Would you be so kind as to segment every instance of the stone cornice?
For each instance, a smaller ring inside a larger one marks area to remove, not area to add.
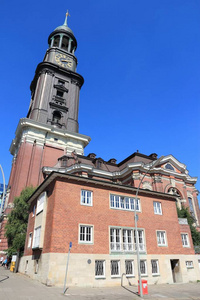
[[[43,171],[45,172],[43,173],[49,174],[53,171],[65,172],[71,174],[78,171],[85,171],[92,175],[100,177],[102,177],[110,179],[122,178],[128,174],[129,174],[134,171],[145,172],[149,169],[149,164],[147,164],[136,162],[137,163],[133,163],[127,164],[127,165],[124,169],[117,171],[111,172],[99,169],[96,168],[91,165],[83,164],[84,163],[75,164],[63,170],[63,169],[56,168],[50,167],[44,167]],[[197,180],[196,176],[193,178],[186,174],[182,174],[174,172],[173,171],[174,177],[175,177],[187,183],[195,184]],[[160,179],[161,175],[169,175],[169,171],[162,168],[152,168],[152,169],[148,171],[147,176],[150,174],[157,174],[153,176],[156,178],[159,177]]]
[[[44,144],[47,140],[46,136],[48,134],[58,139],[58,142],[52,141],[50,140],[48,141],[54,144],[59,144],[59,139],[62,139],[62,141],[71,142],[73,143],[73,141],[77,144],[79,144],[83,146],[83,148],[87,146],[91,139],[89,136],[84,135],[77,133],[70,132],[62,129],[56,128],[54,128],[50,125],[42,124],[33,120],[25,118],[24,118],[19,121],[15,134],[15,138],[12,142],[10,148],[10,152],[13,156],[15,154],[20,144],[26,139],[26,141],[32,143],[36,142],[38,144],[44,145]]]
[[[72,81],[81,88],[84,82],[84,78],[79,74],[70,70],[62,68],[55,64],[50,62],[41,62],[37,67],[35,73],[35,75],[30,87],[30,88],[32,92],[35,88],[40,73],[44,73],[49,72],[52,74],[57,73],[63,74],[68,77],[71,78]]]

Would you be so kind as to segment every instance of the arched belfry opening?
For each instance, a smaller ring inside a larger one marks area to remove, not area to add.
[[[57,126],[60,127],[62,126],[61,122],[62,116],[62,114],[58,111],[57,110],[53,112],[52,120],[52,124]]]

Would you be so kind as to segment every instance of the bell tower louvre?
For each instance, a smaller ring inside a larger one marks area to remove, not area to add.
[[[19,196],[23,188],[31,185],[36,187],[43,181],[42,166],[54,166],[57,162],[58,158],[64,155],[69,155],[74,152],[80,155],[84,155],[84,149],[90,141],[90,137],[79,133],[78,117],[79,105],[79,93],[84,81],[83,77],[76,72],[77,64],[77,60],[75,53],[77,46],[77,42],[72,30],[68,27],[67,20],[69,14],[67,12],[64,24],[56,28],[49,36],[48,41],[49,47],[47,50],[43,61],[37,66],[33,80],[30,86],[31,92],[31,99],[27,117],[20,119],[15,133],[15,137],[12,142],[10,147],[10,151],[13,156],[12,168],[8,185],[10,189],[7,193],[7,208],[3,217],[10,211],[15,196]],[[4,239],[1,227],[1,240]],[[7,247],[1,243],[2,250]]]

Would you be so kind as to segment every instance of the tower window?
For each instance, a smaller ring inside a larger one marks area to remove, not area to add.
[[[64,92],[57,90],[57,91],[56,95],[60,97],[63,97],[64,93]]]
[[[53,122],[58,124],[61,119],[61,115],[60,112],[56,111],[53,113]]]
[[[60,80],[58,80],[58,84],[60,85],[64,85],[66,83],[64,81]]]
[[[62,44],[61,48],[67,51],[68,51],[69,40],[70,39],[64,36],[62,40]]]
[[[58,47],[59,46],[60,36],[58,35],[54,37],[54,39],[53,46]]]

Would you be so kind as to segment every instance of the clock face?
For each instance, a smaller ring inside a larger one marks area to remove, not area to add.
[[[73,63],[72,59],[67,56],[63,54],[57,54],[55,57],[55,59],[57,63],[58,64],[63,67],[66,68],[72,68]]]

